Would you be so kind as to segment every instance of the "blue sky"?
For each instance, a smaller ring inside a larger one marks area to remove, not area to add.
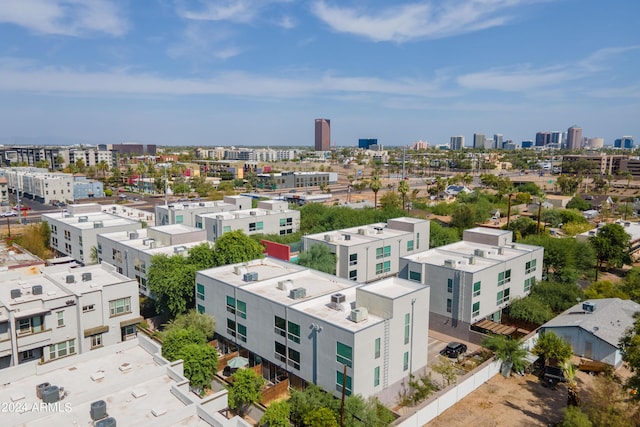
[[[448,143],[451,135],[464,135],[470,145],[473,133],[500,134],[517,142],[534,138],[536,131],[564,130],[577,123],[586,137],[604,137],[606,145],[624,134],[640,138],[640,33],[637,28],[640,2],[636,0],[397,0],[1,0],[0,11],[0,143],[113,143],[135,141],[165,145],[313,145],[314,118],[331,118],[332,142],[338,146],[357,146],[357,138],[377,138],[384,145],[405,145],[421,139],[434,144]]]

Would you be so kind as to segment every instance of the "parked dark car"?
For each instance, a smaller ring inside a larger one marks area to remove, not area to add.
[[[467,352],[467,347],[465,344],[457,342],[452,342],[447,345],[443,351],[444,355],[445,355],[450,358],[456,358],[463,354]]]

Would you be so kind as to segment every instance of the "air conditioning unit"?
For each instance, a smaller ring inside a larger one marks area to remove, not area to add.
[[[32,294],[35,295],[40,295],[44,292],[43,291],[42,285],[34,285],[32,288]]]
[[[137,232],[133,232],[129,234],[130,239],[133,240],[133,239],[137,239],[139,238],[139,234]]]
[[[83,223],[88,221],[88,217],[86,216],[81,216],[78,218],[78,222]]]
[[[199,206],[201,207],[205,207],[205,203],[203,202],[199,202]]]
[[[485,250],[481,249],[475,249],[474,251],[474,255],[481,257],[485,257],[487,256],[487,252]]]
[[[368,312],[367,308],[363,307],[359,307],[354,309],[353,309],[350,314],[350,320],[357,323],[361,322],[367,319],[368,317]]]
[[[445,261],[444,259],[444,266],[450,268],[455,268],[456,263],[455,260],[450,259],[446,259]]]
[[[345,241],[350,241],[351,239],[351,235],[347,234],[344,234],[343,236]]]
[[[22,292],[21,289],[16,288],[11,290],[11,298],[14,299],[19,298],[22,296]]]
[[[107,417],[107,412],[106,403],[104,400],[100,400],[91,403],[90,408],[90,414],[91,420],[96,421]]]
[[[325,234],[324,236],[324,240],[328,242],[333,242],[335,240],[333,235],[331,234]]]
[[[86,272],[82,273],[82,280],[83,282],[90,281],[92,278],[92,273],[90,272]]]
[[[103,222],[101,221],[95,221],[94,224],[94,228],[102,228],[103,226]]]
[[[279,281],[277,287],[279,290],[283,290],[285,291],[289,290],[293,288],[293,281],[291,280],[281,280],[283,281]]]
[[[289,297],[292,299],[300,299],[306,297],[306,289],[301,287],[298,288],[290,289],[290,293]]]
[[[258,279],[258,273],[256,272],[248,272],[243,275],[243,280],[246,282],[257,281]]]
[[[257,212],[255,211],[250,211],[250,215],[252,216],[256,216],[257,214]]]
[[[117,427],[116,419],[112,417],[108,417],[98,421],[94,424],[94,427]]]
[[[363,235],[368,235],[368,230],[365,228],[361,228],[359,229],[358,230],[358,234]]]
[[[587,301],[585,302],[583,302],[582,307],[583,311],[587,313],[592,313],[596,310],[597,306],[596,303],[595,303]]]
[[[181,253],[185,251],[186,251],[186,246],[184,246],[180,245],[182,246],[175,246],[174,249],[174,253]]]
[[[234,274],[239,275],[239,276],[248,273],[248,270],[246,266],[240,265],[236,265],[238,266],[234,266]]]
[[[75,282],[75,278],[74,275],[67,275],[66,278],[66,283],[68,284],[73,283]]]
[[[336,293],[331,295],[331,302],[335,304],[340,304],[346,301],[346,297],[344,294],[340,293]]]

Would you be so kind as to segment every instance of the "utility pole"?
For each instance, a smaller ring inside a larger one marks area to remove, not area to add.
[[[540,233],[541,214],[542,204],[542,200],[540,200],[539,203],[538,215],[537,222],[537,235],[541,234]]]
[[[509,229],[511,212],[511,204],[512,194],[509,194],[508,197],[508,203],[507,222],[507,229]]]
[[[341,401],[340,422],[340,427],[344,427],[344,408],[345,402],[346,386],[347,368],[347,364],[343,365],[343,373],[342,388]]]
[[[168,188],[167,171],[167,167],[165,162],[164,172],[165,196],[165,206],[168,206]]]

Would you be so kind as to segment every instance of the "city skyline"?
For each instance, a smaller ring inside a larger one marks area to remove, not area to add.
[[[626,135],[639,136],[640,80],[634,72],[640,60],[640,37],[634,30],[640,3],[622,0],[613,5],[575,0],[506,0],[412,1],[389,6],[387,2],[265,0],[256,4],[246,0],[162,0],[146,2],[95,0],[6,0],[0,7],[0,35],[5,43],[0,48],[0,144],[24,144],[120,143],[127,141],[165,145],[314,146],[313,119],[323,116],[331,120],[331,146],[357,146],[359,138],[376,138],[383,146],[404,146],[423,139],[433,145],[447,145],[453,135],[465,136],[468,146],[474,134],[499,135],[516,143],[535,139],[537,132],[565,131],[574,124],[582,128],[584,137],[602,137],[607,145]]]

